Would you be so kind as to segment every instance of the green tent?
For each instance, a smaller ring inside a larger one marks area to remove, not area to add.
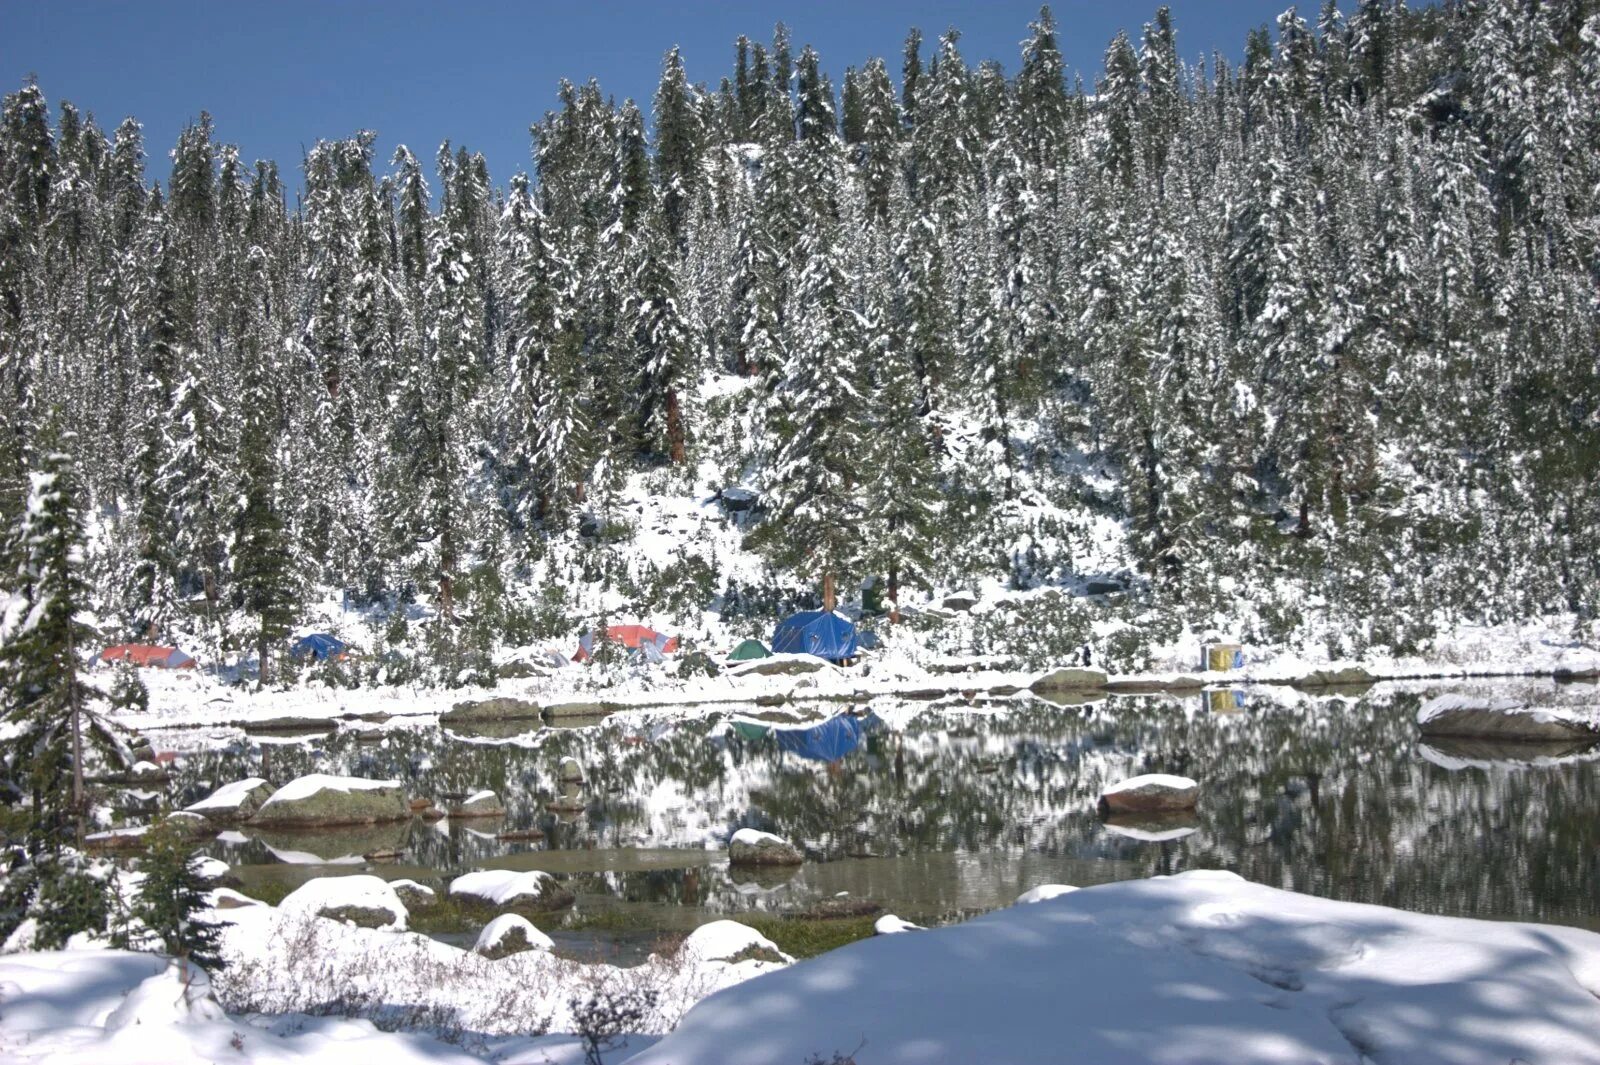
[[[756,639],[747,639],[737,646],[729,656],[728,661],[748,661],[770,657],[770,651]]]

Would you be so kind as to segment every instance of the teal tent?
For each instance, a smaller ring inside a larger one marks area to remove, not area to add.
[[[747,639],[736,647],[728,657],[729,661],[738,662],[756,660],[770,657],[771,652],[761,643],[754,639]]]

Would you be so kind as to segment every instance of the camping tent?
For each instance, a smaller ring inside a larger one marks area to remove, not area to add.
[[[858,632],[858,640],[860,648],[864,650],[876,650],[880,647],[881,643],[880,639],[877,634],[869,630],[862,630]]]
[[[642,641],[628,652],[629,663],[636,665],[649,664],[658,664],[664,661],[662,652],[654,642]]]
[[[775,630],[772,642],[772,652],[786,654],[803,653],[829,660],[853,659],[859,653],[855,627],[850,621],[834,613],[818,611],[799,612],[779,623]]]
[[[728,657],[729,661],[738,662],[756,660],[770,657],[771,652],[756,639],[746,639],[736,647]]]
[[[309,658],[319,661],[324,661],[331,657],[336,659],[345,657],[351,649],[347,643],[327,633],[311,633],[292,643],[290,650],[291,657],[297,660]]]
[[[607,640],[632,651],[644,643],[653,644],[658,652],[665,654],[675,652],[678,648],[677,637],[668,637],[647,627],[639,625],[612,625],[607,628]],[[592,655],[596,634],[590,631],[581,637],[578,651],[573,657],[574,662],[585,662]]]
[[[747,740],[758,740],[770,735],[775,738],[780,749],[809,760],[831,762],[839,760],[859,746],[865,734],[879,723],[875,716],[857,717],[847,713],[841,713],[820,723],[809,726],[773,726],[762,722],[738,719],[731,723],[733,732]]]
[[[139,667],[178,669],[194,669],[197,664],[193,658],[173,647],[166,646],[131,644],[121,644],[106,648],[100,655],[101,660],[107,662],[127,662]]]

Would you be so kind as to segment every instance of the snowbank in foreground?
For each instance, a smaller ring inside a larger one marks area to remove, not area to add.
[[[858,1065],[895,1062],[1035,1065],[1044,1061],[1229,1065],[1343,1063],[1418,1065],[1519,1061],[1531,1065],[1598,1065],[1600,1055],[1600,935],[1568,928],[1423,916],[1381,907],[1334,902],[1248,883],[1227,872],[1193,872],[1174,877],[1102,885],[920,934],[875,937],[718,993],[697,1005],[661,1043],[629,1059],[631,1065],[783,1065],[852,1052]]]
[[[186,991],[179,968],[164,957],[111,950],[85,949],[0,957],[0,1059],[10,1062],[49,1062],[53,1065],[137,1065],[173,1062],[237,1062],[246,1065],[348,1065],[353,1062],[382,1062],[386,1065],[466,1065],[480,1060],[426,1036],[383,1033],[368,1021],[294,1015],[244,1018],[226,1015],[211,995],[202,973]]]

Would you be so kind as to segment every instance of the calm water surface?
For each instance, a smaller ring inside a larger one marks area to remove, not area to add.
[[[434,797],[493,787],[510,808],[507,818],[310,833],[252,831],[212,845],[251,890],[284,889],[313,876],[363,871],[442,884],[450,875],[481,866],[549,870],[578,894],[573,909],[541,921],[564,946],[629,960],[659,935],[745,912],[806,913],[843,892],[915,921],[935,923],[1002,907],[1038,883],[1090,884],[1198,868],[1227,868],[1251,880],[1323,896],[1441,914],[1600,926],[1600,749],[1422,742],[1413,721],[1421,698],[1452,687],[1383,685],[1359,696],[1321,697],[1247,689],[1243,696],[1127,697],[1065,708],[1030,699],[964,707],[882,702],[852,708],[872,715],[862,741],[831,762],[817,743],[747,735],[725,722],[730,708],[690,722],[647,718],[500,736],[399,728],[376,740],[345,733],[284,744],[232,739],[192,753],[179,770],[176,799],[197,799],[219,783],[262,771],[276,783],[310,770],[402,778],[414,794]],[[1161,822],[1105,823],[1094,808],[1103,786],[1142,771],[1195,776],[1204,790],[1195,815]],[[747,824],[804,844],[809,861],[797,870],[730,871],[719,839]],[[552,813],[559,759],[571,755],[586,768],[576,812]],[[546,832],[542,843],[501,843],[496,833],[534,827]],[[402,849],[398,863],[365,862],[361,854]],[[1561,699],[1600,699],[1594,688],[1568,688]],[[1476,688],[1509,694],[1527,684]]]

